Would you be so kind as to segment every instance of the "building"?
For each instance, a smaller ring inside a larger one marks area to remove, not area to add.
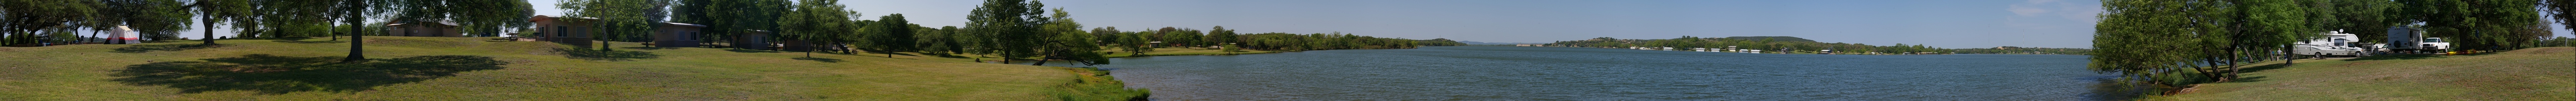
[[[393,21],[400,23],[387,24],[388,31],[383,35],[390,36],[403,36],[426,37],[465,37],[463,33],[455,22],[449,21]]]
[[[763,50],[772,49],[768,39],[770,35],[771,31],[759,30],[746,30],[751,33],[734,34],[736,35],[731,39],[735,39],[731,43],[733,47],[749,49],[754,49]]]
[[[566,19],[551,16],[539,15],[530,17],[531,26],[536,32],[530,36],[521,36],[535,39],[541,41],[552,42],[577,46],[586,48],[593,44],[590,33],[591,26],[586,23],[576,23],[585,20],[597,20],[594,18]]]
[[[701,41],[699,41],[700,34],[702,34],[701,29],[708,26],[703,25],[682,23],[666,23],[660,23],[651,36],[651,39],[654,47],[697,47]]]
[[[550,16],[540,15],[530,17],[531,26],[534,31],[532,36],[520,36],[534,39],[538,41],[552,42],[583,47],[591,47],[595,40],[593,36],[594,31],[589,23],[581,23],[590,20],[596,20],[596,18],[565,18]],[[703,35],[709,32],[701,32],[706,25],[682,23],[658,23],[649,37],[637,37],[629,40],[650,40],[654,47],[699,47]],[[737,47],[755,49],[769,49],[769,31],[755,30],[747,30],[753,33],[734,34],[733,38]]]

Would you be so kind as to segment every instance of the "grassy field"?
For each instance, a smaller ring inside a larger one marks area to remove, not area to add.
[[[1134,55],[1137,54],[1124,51],[1124,49],[1104,49],[1104,51],[1112,52],[1114,53],[1105,55],[1111,58],[1126,57],[1157,56],[1186,55],[1223,55],[1228,53],[1220,49],[1198,48],[1155,48],[1154,51],[1143,53],[1145,55]],[[1231,54],[1252,54],[1275,53],[1279,53],[1275,51],[1247,50],[1237,50],[1243,52],[1235,52]]]
[[[337,63],[348,51],[346,40],[313,39],[291,40],[220,40],[218,46],[197,46],[195,41],[126,45],[79,45],[40,47],[0,47],[0,92],[0,99],[40,101],[141,100],[1044,100],[1109,98],[1131,98],[1144,95],[1142,90],[1119,90],[1117,82],[1099,72],[1085,69],[1005,64],[975,63],[967,59],[928,57],[900,54],[890,58],[882,54],[812,54],[813,58],[804,58],[805,53],[795,52],[701,48],[656,48],[630,43],[615,43],[617,52],[559,48],[568,46],[542,42],[489,42],[482,38],[404,37],[369,37],[365,53],[371,62]]]
[[[2246,69],[2239,81],[2202,84],[2177,95],[2167,96],[2151,96],[2146,100],[2250,100],[2254,101],[2275,100],[2432,100],[2455,101],[2512,101],[2576,99],[2576,51],[2576,47],[2545,47],[2493,53],[2462,55],[2393,55],[2335,60],[2299,60],[2292,66],[2283,66],[2276,62],[2255,64],[2256,67]]]

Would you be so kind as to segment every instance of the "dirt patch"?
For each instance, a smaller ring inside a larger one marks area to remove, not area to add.
[[[2192,85],[2188,85],[2183,87],[2179,87],[2182,89],[2167,92],[2168,95],[2177,95],[2188,94],[2196,92],[2201,89],[2200,88],[2201,84],[2194,84]]]

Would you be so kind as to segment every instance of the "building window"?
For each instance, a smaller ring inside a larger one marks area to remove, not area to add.
[[[555,26],[555,30],[557,34],[554,34],[555,37],[564,37],[568,36],[565,34],[571,34],[566,32],[566,27],[562,26]]]

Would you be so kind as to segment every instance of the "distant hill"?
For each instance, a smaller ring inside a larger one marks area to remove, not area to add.
[[[1470,45],[1456,41],[1443,38],[1434,38],[1436,39],[1424,40],[1416,40],[1416,44],[1418,45],[1429,46],[1457,46]]]
[[[1796,37],[1786,36],[1736,36],[1732,37],[1725,37],[1724,39],[1752,40],[1760,40],[1766,38],[1771,38],[1775,41],[1792,42],[1817,42],[1817,41],[1806,39]]]

